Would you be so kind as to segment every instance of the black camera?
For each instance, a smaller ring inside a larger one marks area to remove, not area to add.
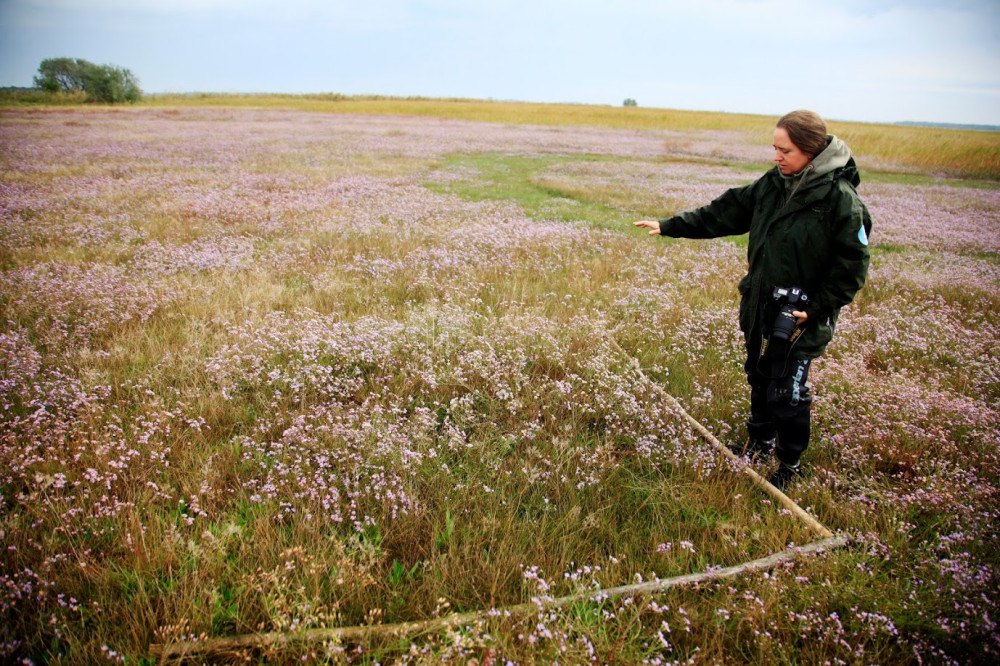
[[[799,287],[774,287],[772,297],[779,309],[772,327],[771,336],[776,340],[789,341],[797,326],[797,321],[792,311],[802,311],[808,302],[808,296]]]

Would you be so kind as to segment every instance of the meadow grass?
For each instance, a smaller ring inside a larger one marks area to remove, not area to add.
[[[769,146],[776,117],[759,115],[637,107],[573,104],[550,104],[464,99],[398,98],[373,96],[315,95],[225,95],[204,94],[191,96],[159,95],[146,100],[145,105],[173,107],[205,106],[235,108],[281,108],[323,113],[345,113],[411,115],[499,123],[607,127],[615,129],[736,132],[744,134],[746,142]],[[925,173],[948,177],[1000,179],[1000,132],[934,128],[844,121],[829,119],[829,130],[847,141],[867,170],[908,173]]]
[[[289,644],[228,654],[228,659],[288,663],[641,663],[976,662],[1000,652],[997,628],[998,330],[998,187],[924,175],[886,176],[861,188],[876,220],[871,281],[844,314],[834,345],[816,368],[816,435],[793,497],[832,529],[853,536],[854,545],[772,571],[632,598],[600,599],[601,589],[742,563],[816,538],[700,438],[658,391],[666,390],[725,442],[740,442],[747,409],[735,286],[744,269],[743,239],[664,242],[633,229],[631,219],[689,208],[751,178],[767,148],[742,143],[754,130],[705,125],[623,130],[579,117],[555,131],[536,119],[432,120],[378,106],[432,101],[364,100],[382,115],[327,113],[340,99],[292,109],[205,98],[187,106],[3,111],[0,331],[0,532],[0,656],[53,663],[150,662],[150,645],[252,633],[425,620],[454,612],[496,609],[494,613],[444,630],[347,643]],[[505,615],[503,607],[589,590],[595,599],[526,616]]]

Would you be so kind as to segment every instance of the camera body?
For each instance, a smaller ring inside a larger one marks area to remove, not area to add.
[[[772,294],[772,298],[778,307],[778,312],[772,326],[771,335],[774,339],[785,341],[790,340],[797,326],[797,321],[792,312],[803,310],[809,301],[807,294],[797,287],[775,287]]]

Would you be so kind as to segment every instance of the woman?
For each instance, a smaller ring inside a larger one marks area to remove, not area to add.
[[[809,444],[811,393],[807,380],[810,361],[821,355],[832,337],[840,309],[851,302],[865,282],[869,261],[868,238],[871,228],[871,216],[855,190],[860,180],[852,154],[844,142],[827,132],[824,120],[812,111],[799,110],[787,114],[778,121],[773,140],[775,167],[752,184],[728,190],[707,206],[658,220],[638,220],[634,225],[651,229],[650,235],[693,238],[708,238],[749,233],[747,274],[739,283],[741,298],[739,317],[747,348],[746,372],[750,388],[750,414],[747,424],[749,438],[742,452],[763,461],[774,451],[780,463],[770,482],[783,491],[800,470],[800,459]]]

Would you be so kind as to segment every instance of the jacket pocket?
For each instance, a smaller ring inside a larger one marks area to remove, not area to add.
[[[745,296],[749,292],[752,282],[752,277],[748,274],[741,279],[738,284],[738,290],[741,296]]]
[[[794,356],[798,358],[814,358],[823,353],[833,337],[837,318],[835,312],[832,316],[820,322],[809,325],[795,349]]]

